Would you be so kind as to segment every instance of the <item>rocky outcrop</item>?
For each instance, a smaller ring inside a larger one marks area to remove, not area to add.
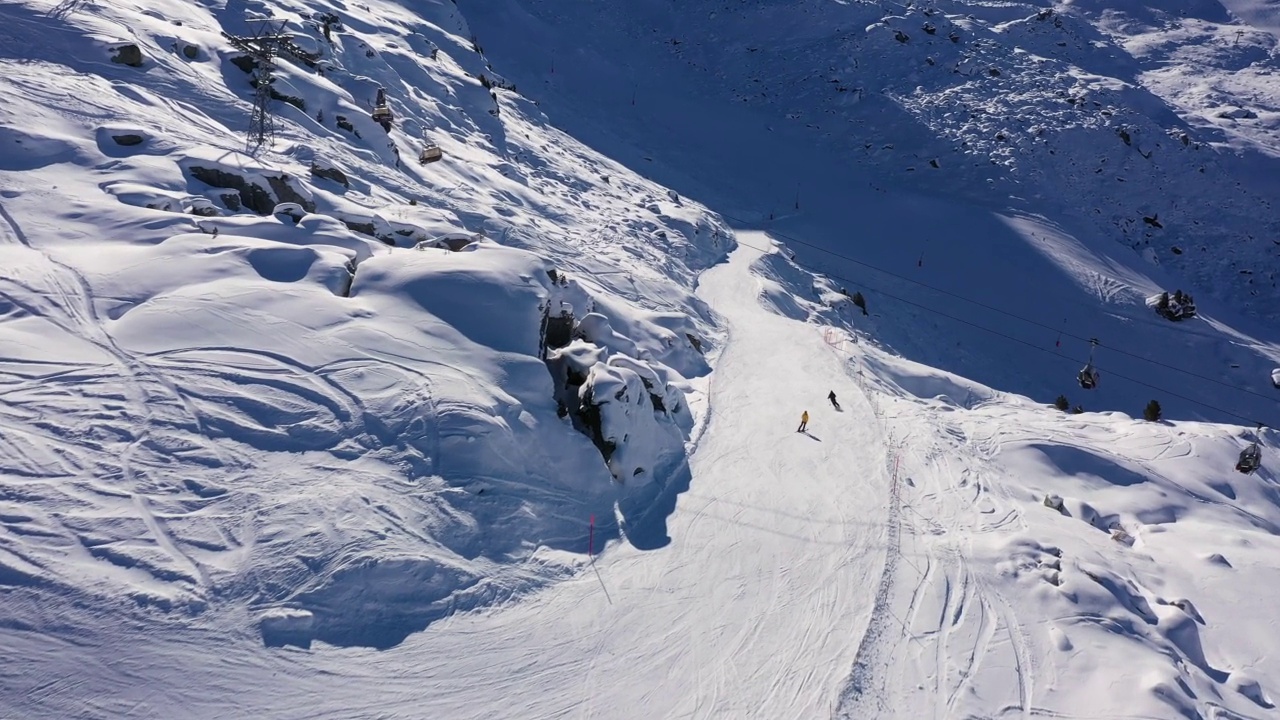
[[[328,163],[321,161],[312,161],[310,172],[313,176],[334,181],[346,187],[350,187],[350,183],[344,172],[340,169]]]
[[[111,58],[111,62],[127,65],[133,67],[141,67],[144,63],[144,56],[140,47],[136,44],[130,43],[113,48],[115,53]]]
[[[263,171],[240,173],[223,168],[218,168],[192,163],[187,168],[193,178],[213,187],[233,189],[237,191],[239,205],[262,215],[271,214],[278,203],[296,203],[308,212],[314,212],[316,208],[314,201],[300,193],[291,185],[289,176],[283,173],[271,174]],[[228,207],[233,210],[239,209],[228,202]],[[226,198],[227,194],[223,192],[222,197]]]

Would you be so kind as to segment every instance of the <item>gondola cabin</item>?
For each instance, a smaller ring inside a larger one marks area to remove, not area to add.
[[[442,159],[443,155],[442,151],[438,145],[430,144],[423,148],[419,157],[419,162],[424,165],[438,161]]]
[[[1093,389],[1097,386],[1099,378],[1099,372],[1090,364],[1080,370],[1078,377],[1078,381],[1081,387],[1086,390]]]
[[[1255,442],[1241,452],[1235,469],[1239,472],[1246,474],[1250,474],[1257,470],[1261,464],[1261,447]]]

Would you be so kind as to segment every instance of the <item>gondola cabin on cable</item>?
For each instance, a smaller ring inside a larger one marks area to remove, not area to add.
[[[394,117],[386,101],[386,94],[384,88],[378,88],[376,100],[371,115],[372,119],[380,124],[386,132],[390,132]]]
[[[1257,470],[1261,465],[1261,449],[1257,442],[1254,442],[1241,452],[1235,468],[1238,472],[1245,474],[1250,474]]]
[[[1086,390],[1093,389],[1097,386],[1100,375],[1095,367],[1090,363],[1079,371],[1078,376],[1078,381],[1081,387]]]
[[[1088,362],[1079,372],[1077,378],[1081,387],[1086,390],[1093,389],[1097,386],[1100,376],[1098,370],[1094,367],[1093,360],[1093,352],[1098,343],[1097,339],[1091,339],[1091,348]]]
[[[419,162],[424,165],[438,161],[442,159],[443,155],[442,151],[438,145],[429,143],[422,150],[419,157]]]

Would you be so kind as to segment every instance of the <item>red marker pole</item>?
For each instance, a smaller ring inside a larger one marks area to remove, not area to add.
[[[592,514],[589,521],[589,541],[588,552],[589,558],[593,558],[593,544],[594,526],[594,515]]]

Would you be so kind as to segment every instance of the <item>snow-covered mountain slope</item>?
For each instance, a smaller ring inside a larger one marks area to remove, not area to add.
[[[1187,3],[1169,8],[965,2],[917,8],[860,3],[415,3],[23,3],[0,4],[0,309],[0,643],[0,714],[33,717],[1275,717],[1280,668],[1270,651],[1280,516],[1275,432],[1260,431],[1264,468],[1248,476],[1231,470],[1252,429],[1215,422],[1280,421],[1269,372],[1280,365],[1273,250],[1275,12],[1267,2]],[[254,69],[226,36],[253,34],[269,15],[283,21],[294,48],[276,70],[276,142],[254,156],[244,153]],[[1175,323],[1157,317],[1144,298],[1178,286],[1197,295],[1200,317]],[[1103,383],[1087,393],[1073,379],[1095,335]],[[386,131],[369,116],[380,86],[396,119]],[[1046,404],[1061,392],[1090,412],[1067,415]],[[1172,421],[1135,418],[1153,397]],[[417,162],[430,143],[444,149],[441,162]],[[865,294],[867,316],[841,290]]]
[[[868,295],[876,337],[926,363],[1049,402],[1061,392],[1088,408],[1136,412],[1155,396],[1173,417],[1242,420],[1126,381],[1130,377],[1268,424],[1280,423],[1269,373],[1278,363],[1273,274],[1280,265],[1280,230],[1269,208],[1280,194],[1277,147],[1268,133],[1265,107],[1280,106],[1267,75],[1278,63],[1275,37],[1222,13],[1215,31],[1249,48],[1253,86],[1219,96],[1260,108],[1259,119],[1204,118],[1181,106],[1192,98],[1140,73],[1141,64],[1213,87],[1251,77],[1212,64],[1145,61],[1126,54],[1121,20],[1136,12],[1147,24],[1190,25],[1205,10],[1195,3],[1139,13],[1130,6],[1045,9],[1018,3],[957,3],[888,12],[872,2],[591,4],[574,10],[537,0],[480,3],[469,19],[490,54],[568,130],[594,145],[617,148],[618,158],[746,225],[768,227],[785,235],[801,262],[841,276]],[[1196,296],[1202,321],[1178,325],[1154,316],[1144,298],[1178,287]],[[1099,338],[1105,380],[1098,392],[1079,400],[1068,385],[1087,357],[1089,338]],[[1035,346],[1008,341],[882,296],[886,293],[980,324]],[[1170,31],[1162,52],[1211,54],[1217,44]],[[910,39],[894,40],[896,26]]]
[[[701,354],[718,344],[715,323],[691,292],[696,273],[722,256],[733,240],[705,210],[647,182],[547,125],[531,101],[480,85],[486,67],[452,4],[350,8],[325,43],[322,25],[296,8],[12,3],[1,6],[4,106],[0,110],[0,231],[3,363],[2,563],[10,625],[36,628],[57,603],[92,604],[182,623],[230,601],[305,619],[263,621],[264,638],[300,622],[329,643],[386,646],[444,613],[517,594],[568,568],[534,558],[539,548],[579,549],[595,513],[603,538],[616,534],[614,505],[641,515],[683,459],[699,398],[690,383],[710,370]],[[276,144],[255,158],[242,153],[252,91],[241,54],[219,32],[254,33],[272,12],[307,56],[279,62]],[[370,119],[367,104],[385,86],[398,118],[389,134]],[[424,136],[444,147],[443,161],[419,164]]]

